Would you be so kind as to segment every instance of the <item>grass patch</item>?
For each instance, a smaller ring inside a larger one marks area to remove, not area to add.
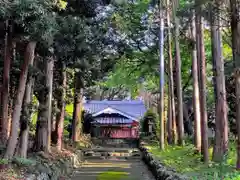
[[[240,180],[240,172],[235,171],[236,156],[236,152],[234,143],[230,145],[229,152],[227,156],[225,161],[220,164],[215,163],[210,161],[209,165],[205,165],[201,160],[201,156],[195,153],[194,145],[188,144],[184,146],[167,146],[164,151],[160,151],[157,145],[150,145],[146,146],[153,155],[163,163],[167,166],[176,169],[180,173],[185,174],[194,180],[194,179],[199,180],[199,179],[206,180],[217,180],[222,179],[226,180],[230,179],[235,180]],[[209,153],[211,156],[212,152],[212,148],[210,148]]]
[[[107,171],[102,173],[97,177],[97,180],[123,180],[128,178],[129,177],[127,172],[111,171]]]

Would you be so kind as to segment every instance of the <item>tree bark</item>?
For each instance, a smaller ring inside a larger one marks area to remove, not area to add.
[[[170,18],[170,13],[168,9],[166,12],[167,20],[168,36],[167,40],[168,58],[168,75],[169,73],[168,82],[168,117],[167,130],[168,138],[167,136],[168,144],[173,144],[173,129],[172,124],[173,126],[172,104],[172,100],[171,87],[172,83],[170,74],[172,70],[172,43],[171,45],[172,39],[171,32],[170,25],[171,27]],[[169,0],[167,0],[167,7],[169,7]]]
[[[240,5],[240,1],[238,0],[230,0],[231,10],[231,23],[232,39],[232,43],[233,61],[234,67],[240,67],[240,61],[239,63],[240,57],[240,23]]]
[[[2,110],[1,114],[2,118],[1,125],[1,140],[3,144],[6,144],[7,142],[9,131],[9,122],[8,124],[9,118],[8,114],[9,92],[10,74],[11,55],[11,37],[10,39],[11,34],[9,32],[9,22],[7,19],[5,22],[5,39],[4,58],[4,68],[3,77],[2,96]]]
[[[83,89],[82,90],[83,85],[80,74],[76,72],[75,75],[75,84],[74,101],[74,109],[73,113],[72,130],[72,140],[75,142],[79,141],[80,137],[81,133],[82,135],[81,117],[82,105]]]
[[[175,45],[175,52],[176,62],[175,67],[176,65],[176,70],[177,88],[177,99],[178,117],[177,127],[178,131],[178,145],[183,145],[184,143],[184,134],[183,117],[183,103],[182,86],[181,68],[180,46],[179,48],[179,21],[178,16],[177,18],[175,14],[174,20],[175,24],[175,29],[174,27],[175,33],[175,39],[174,37]],[[177,7],[177,6],[173,8],[176,9]]]
[[[45,68],[46,75],[45,80],[45,84],[47,91],[43,90],[39,96],[39,107],[37,124],[36,131],[34,146],[34,150],[37,151],[43,151],[47,153],[49,153],[51,149],[50,150],[51,144],[51,123],[52,103],[52,91],[53,75],[53,71],[54,61],[53,57],[48,57],[45,63],[46,63],[46,70]]]
[[[32,108],[31,106],[33,93],[34,79],[32,74],[31,74],[27,83],[25,91],[23,106],[22,113],[20,121],[21,122],[20,137],[20,143],[19,156],[23,158],[25,158],[27,157],[28,143],[29,131],[30,129],[29,124],[31,120],[32,114]],[[33,66],[34,60],[34,58],[32,58],[30,64],[31,65]]]
[[[222,161],[225,153],[226,153],[228,145],[228,122],[227,113],[226,94],[225,81],[224,66],[224,62],[222,52],[221,26],[220,19],[220,11],[219,7],[221,7],[221,2],[220,2],[216,0],[213,9],[211,9],[212,14],[211,18],[212,18],[211,22],[212,44],[212,58],[216,65],[216,69],[215,73],[216,77],[216,100],[217,98],[216,107],[216,123],[215,144],[213,154],[213,160],[218,162]]]
[[[239,64],[240,58],[240,20],[239,22],[240,14],[240,8],[239,10],[240,1],[238,0],[230,0],[231,8],[231,20],[232,40],[232,48],[233,58],[234,68],[236,68],[235,73],[235,82],[236,104],[236,115],[237,135],[237,158],[236,169],[239,170],[240,170],[240,68],[240,62]]]
[[[60,150],[62,149],[62,139],[64,127],[64,123],[65,109],[65,103],[66,85],[66,67],[64,62],[62,62],[61,75],[61,89],[60,98],[58,102],[58,109],[61,111],[57,114],[55,128],[55,133],[57,136],[57,149]]]
[[[194,121],[194,143],[197,150],[198,151],[200,152],[201,150],[201,128],[200,109],[199,90],[198,71],[199,73],[197,56],[196,35],[196,25],[194,20],[195,16],[195,14],[193,11],[193,16],[191,25],[192,51],[192,65],[193,83],[193,103]]]
[[[236,69],[235,74],[236,91],[236,117],[237,133],[237,158],[236,169],[239,170],[240,170],[240,69],[238,69],[240,68]]]
[[[164,143],[165,145],[164,139],[165,141],[164,134],[165,125],[164,120],[164,75],[165,71],[164,66],[164,14],[162,6],[160,5],[159,11],[160,19],[159,40],[159,61],[160,65],[159,69],[160,73],[160,97],[159,108],[160,126],[160,138],[159,136],[160,144],[160,149],[164,150]]]
[[[201,125],[202,151],[203,155],[203,159],[205,163],[208,163],[209,159],[208,150],[208,133],[207,120],[207,116],[206,91],[206,64],[205,51],[204,42],[203,25],[202,21],[203,21],[201,14],[202,14],[202,9],[201,2],[197,0],[194,2],[196,3],[195,8],[196,6],[196,34],[197,44],[196,42],[197,48],[197,56],[199,68],[199,82],[200,90],[199,88],[200,104],[200,111]]]
[[[51,57],[49,59],[48,57],[47,68],[47,76],[46,83],[47,87],[49,87],[47,103],[48,113],[47,119],[48,129],[47,147],[47,152],[49,152],[51,151],[50,147],[51,149],[51,130],[52,120],[51,122],[52,114],[52,101],[53,85],[53,71],[54,63],[54,59],[55,58]]]
[[[173,67],[172,48],[172,38],[171,27],[170,16],[170,12],[171,11],[167,10],[167,18],[168,36],[167,42],[168,46],[168,67],[169,81],[168,92],[169,96],[168,101],[168,114],[169,112],[168,119],[168,143],[171,144],[176,144],[177,142],[176,129],[176,125],[175,120],[176,122],[175,104],[174,93],[173,74]],[[169,0],[167,0],[167,5],[169,8],[170,4]]]
[[[12,117],[13,107],[14,106],[13,102],[14,102],[12,97],[11,96],[11,90],[10,88],[9,94],[10,98],[9,97],[8,114],[8,136],[6,137],[9,137],[11,132],[12,121]],[[14,41],[12,41],[12,62],[15,62],[16,60],[16,42]],[[13,88],[12,89],[13,89],[17,88],[15,87]],[[10,82],[10,86],[11,88],[11,84]]]
[[[22,104],[25,91],[27,78],[29,65],[34,57],[34,53],[36,45],[36,42],[29,42],[26,48],[24,59],[24,63],[20,74],[19,84],[17,94],[16,100],[15,100],[13,113],[12,118],[12,128],[8,143],[6,152],[4,157],[7,159],[11,159],[13,157],[15,149],[17,144],[18,134],[19,124],[21,112]]]
[[[43,100],[47,97],[44,98],[43,96],[43,99],[39,101],[38,116],[36,126],[35,140],[34,145],[34,151],[38,152],[41,151],[47,152],[48,128],[48,123],[47,118],[48,112],[47,108],[45,104],[46,104],[46,100]]]

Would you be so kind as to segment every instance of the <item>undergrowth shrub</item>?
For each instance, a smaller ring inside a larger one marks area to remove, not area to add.
[[[37,163],[33,160],[19,157],[15,157],[12,161],[12,163],[13,163],[19,166],[32,166],[36,164]]]

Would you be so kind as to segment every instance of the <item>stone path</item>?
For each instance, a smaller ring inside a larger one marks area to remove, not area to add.
[[[108,160],[102,159],[104,160],[89,160],[84,163],[81,168],[77,169],[74,173],[71,179],[74,180],[98,180],[100,174],[104,173],[105,172],[124,172],[125,174],[129,174],[125,178],[121,178],[121,180],[155,180],[155,179],[151,173],[147,168],[143,162],[139,159],[133,160],[135,159],[122,160],[114,159]],[[103,178],[99,180],[110,180],[109,178]]]

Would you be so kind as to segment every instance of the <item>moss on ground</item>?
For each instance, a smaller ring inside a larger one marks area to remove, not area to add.
[[[97,177],[97,180],[124,180],[129,178],[127,177],[129,177],[127,172],[111,171],[107,171],[102,173]]]
[[[164,151],[160,151],[157,145],[150,145],[146,146],[152,154],[153,154],[163,163],[167,166],[176,169],[180,173],[185,174],[193,179],[200,180],[217,180],[221,179],[228,180],[240,180],[240,172],[235,171],[236,155],[235,145],[233,142],[230,146],[228,155],[226,156],[225,161],[219,164],[212,162],[209,163],[209,165],[205,165],[201,160],[201,155],[194,153],[196,152],[193,145],[189,144],[184,146],[167,146]],[[210,148],[209,153],[211,156],[212,152],[212,148]]]

